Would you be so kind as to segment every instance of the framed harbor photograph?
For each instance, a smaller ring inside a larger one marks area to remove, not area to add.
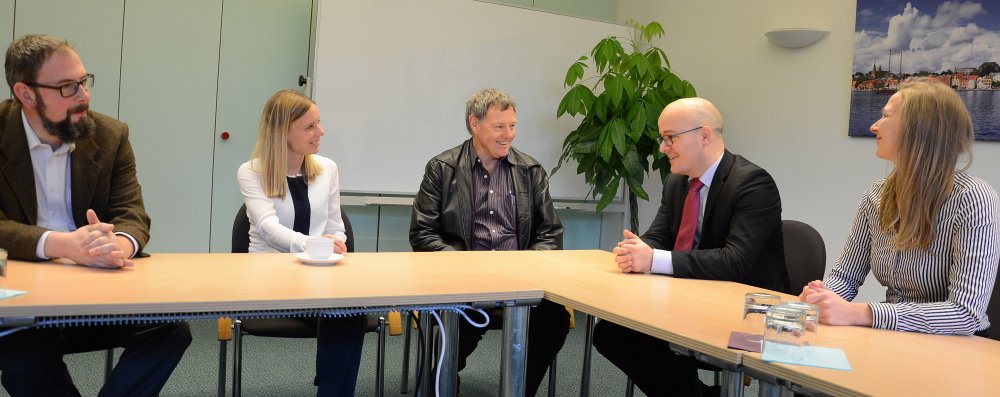
[[[881,110],[891,95],[896,92],[900,83],[911,77],[926,77],[951,86],[965,102],[973,120],[977,140],[1000,140],[1000,33],[1000,1],[990,0],[954,1],[932,0],[858,0],[851,88],[851,102],[849,136],[872,137],[869,127],[881,117]]]

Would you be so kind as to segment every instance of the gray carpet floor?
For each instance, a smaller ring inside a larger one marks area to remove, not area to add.
[[[311,384],[314,373],[315,339],[266,338],[249,336],[244,339],[242,389],[245,396],[314,396],[317,389]],[[216,396],[217,386],[219,346],[214,321],[194,321],[191,325],[194,341],[162,392],[162,396]],[[462,373],[461,396],[494,396],[498,394],[501,331],[492,331],[487,333]],[[572,330],[558,358],[557,396],[579,396],[584,340],[584,316],[578,313],[577,320],[579,327]],[[68,355],[65,360],[75,381],[83,396],[96,396],[104,377],[104,352]],[[595,351],[593,355],[591,390],[591,396],[624,396],[626,376]],[[403,336],[388,336],[386,344],[386,396],[400,396],[400,381],[404,340]],[[377,335],[370,332],[366,337],[356,396],[375,396]],[[413,396],[414,366],[412,352],[411,358],[408,396]],[[756,382],[744,392],[748,396],[757,395]],[[708,384],[714,379],[712,373],[702,372],[701,376]],[[544,380],[538,395],[544,397],[548,381]],[[227,356],[227,364],[231,365],[231,346]],[[231,392],[230,380],[227,376],[227,392]],[[637,388],[635,396],[644,396]]]

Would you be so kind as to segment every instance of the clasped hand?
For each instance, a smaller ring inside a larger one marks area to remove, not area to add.
[[[870,326],[873,322],[871,309],[869,305],[862,303],[854,303],[846,300],[833,291],[826,287],[822,281],[814,280],[805,286],[798,298],[802,301],[816,305],[820,312],[820,323],[827,325],[863,325]]]
[[[636,235],[627,229],[623,231],[624,239],[616,245],[612,252],[616,254],[615,259],[617,265],[623,273],[635,272],[638,273],[646,273],[650,271],[652,262],[653,249]]]
[[[130,267],[134,265],[133,261],[129,259],[132,250],[126,251],[132,244],[121,241],[128,239],[114,234],[114,225],[101,222],[94,211],[89,209],[87,213],[88,225],[79,228],[75,231],[50,235],[49,239],[54,241],[55,254],[47,256],[69,259],[80,265],[102,268],[117,268]]]

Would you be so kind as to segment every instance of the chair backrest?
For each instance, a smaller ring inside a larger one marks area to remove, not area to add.
[[[250,225],[245,204],[239,209],[234,220],[232,231],[231,244],[231,253],[247,253],[250,245],[249,234]],[[342,206],[341,209],[341,216],[345,226],[346,243],[347,252],[354,252],[354,237],[352,225]]]
[[[239,209],[234,220],[232,231],[231,244],[231,253],[248,253],[250,243],[249,234],[250,224],[247,213],[246,205],[244,204]]]
[[[793,220],[783,220],[782,225],[785,259],[792,294],[798,294],[807,283],[814,280],[821,280],[824,276],[826,256],[825,245],[821,235],[811,226],[802,222]]]
[[[1000,341],[1000,269],[998,269],[997,277],[987,309],[987,315],[991,324],[988,334],[989,338]]]

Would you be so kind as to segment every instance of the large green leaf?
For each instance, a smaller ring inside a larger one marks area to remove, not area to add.
[[[618,79],[621,85],[621,89],[624,94],[626,100],[630,102],[634,101],[638,95],[636,87],[637,85],[636,81],[631,78],[627,75],[623,75]]]
[[[594,96],[588,87],[581,84],[577,84],[570,89],[564,96],[560,102],[557,112],[557,118],[568,112],[572,116],[579,114],[586,115],[591,107],[593,102]]]
[[[614,75],[608,75],[604,81],[605,94],[609,96],[612,105],[617,106],[621,103],[622,93],[622,86],[621,77]]]
[[[617,193],[619,189],[620,181],[620,177],[615,177],[612,182],[607,185],[606,188],[601,191],[602,196],[598,203],[597,207],[597,211],[603,211],[611,201],[615,198]]]
[[[629,56],[629,67],[635,70],[636,74],[640,77],[643,77],[650,73],[650,63],[648,59],[643,54],[639,53],[634,53]]]
[[[606,132],[601,135],[599,143],[599,153],[601,158],[606,162],[610,160],[612,152],[613,147],[613,143],[612,134]]]
[[[638,101],[633,107],[631,112],[629,134],[633,142],[637,142],[642,136],[643,132],[646,128],[646,109],[644,101]]]
[[[578,112],[579,102],[577,91],[571,88],[563,97],[560,102],[557,109],[557,118],[568,112],[571,116],[575,116]]]
[[[660,62],[657,63],[658,68],[661,62],[668,69],[672,69],[668,58],[665,52],[661,49],[657,47],[651,47],[648,52],[656,53],[656,56]]]
[[[605,123],[609,120],[609,116],[607,106],[608,97],[604,95],[600,95],[593,103],[593,110],[591,114],[601,123]]]
[[[564,86],[571,86],[582,77],[584,73],[584,69],[585,65],[581,62],[575,62],[567,71]]]
[[[643,37],[647,43],[652,42],[653,39],[661,37],[665,34],[663,28],[657,21],[652,21],[642,29]]]
[[[576,142],[572,147],[574,152],[581,154],[589,154],[594,153],[597,147],[597,140],[587,140],[585,141]]]
[[[628,137],[629,132],[625,122],[621,119],[616,117],[608,125],[605,134],[610,134],[616,151],[621,155],[623,155],[629,150]]]
[[[683,96],[688,98],[692,97],[696,97],[697,95],[696,91],[692,84],[685,80],[684,83],[684,91]]]

